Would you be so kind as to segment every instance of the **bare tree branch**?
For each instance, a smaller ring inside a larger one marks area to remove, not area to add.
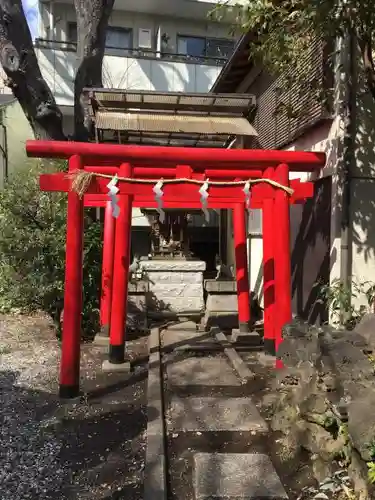
[[[79,64],[75,80],[74,97],[75,131],[75,138],[78,140],[85,140],[89,137],[88,123],[85,117],[85,103],[83,102],[82,91],[84,87],[102,87],[102,66],[104,54],[106,32],[109,18],[113,9],[114,0],[74,0],[77,18],[78,45],[77,52]]]
[[[18,100],[28,120],[37,139],[44,138],[48,139],[61,140],[65,139],[62,126],[62,113],[58,107],[50,89],[42,76],[34,49],[31,36],[22,6],[21,0],[0,0],[0,62],[7,76],[6,84],[11,88],[14,95]]]

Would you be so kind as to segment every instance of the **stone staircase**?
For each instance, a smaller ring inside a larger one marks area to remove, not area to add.
[[[181,465],[175,475],[171,470],[170,479],[177,498],[194,498],[198,500],[218,499],[234,500],[289,499],[263,444],[267,444],[268,434],[268,426],[250,397],[248,388],[243,385],[223,354],[212,356],[197,356],[186,354],[171,356],[165,363],[167,403],[166,413],[168,441],[177,460],[185,460],[185,469],[190,472],[190,489],[179,491],[179,486],[173,484],[174,478],[185,473]],[[190,343],[197,334],[194,327],[187,325],[184,330],[168,329],[162,332],[162,342],[170,347],[174,339],[183,337]]]

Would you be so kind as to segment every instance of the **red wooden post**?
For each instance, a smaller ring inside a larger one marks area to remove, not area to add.
[[[239,203],[234,206],[233,211],[234,242],[235,248],[236,274],[237,287],[238,307],[239,333],[249,333],[250,329],[250,306],[249,283],[247,259],[246,218],[246,214],[245,203]]]
[[[265,199],[263,203],[262,221],[263,231],[263,285],[264,307],[264,349],[268,354],[275,355],[275,296],[274,267],[274,235],[275,227],[278,223],[274,216],[274,199]],[[268,168],[264,173],[264,177],[269,179],[273,178],[274,172],[274,168]]]
[[[112,290],[113,282],[113,266],[115,242],[115,234],[116,220],[113,216],[111,202],[107,200],[105,208],[104,228],[103,245],[102,270],[101,296],[100,309],[101,335],[109,338],[109,329],[111,313]]]
[[[59,390],[61,398],[73,398],[79,395],[80,350],[81,332],[82,299],[83,239],[84,201],[79,198],[78,194],[70,190],[68,194],[67,221],[66,252],[65,282],[64,299],[64,316],[62,340],[62,349],[60,369],[60,386]],[[73,171],[83,169],[83,164],[80,156],[74,154],[69,161],[69,172]]]
[[[119,194],[119,204],[120,212],[116,222],[114,259],[112,297],[110,328],[109,364],[121,364],[125,363],[125,338],[128,288],[130,257],[131,225],[132,205],[133,195]],[[131,164],[125,163],[121,165],[119,172],[119,177],[131,177],[132,173]]]
[[[275,296],[276,300],[275,309],[275,345],[276,353],[279,346],[282,341],[282,327],[292,319],[291,304],[291,266],[290,243],[290,218],[288,194],[281,189],[276,189],[275,193],[274,208],[274,220],[278,222],[274,226],[274,236],[275,252],[274,256],[275,268]],[[289,186],[289,168],[287,164],[280,164],[275,170],[274,180],[285,186]],[[281,360],[277,360],[276,365],[277,369],[283,367]]]

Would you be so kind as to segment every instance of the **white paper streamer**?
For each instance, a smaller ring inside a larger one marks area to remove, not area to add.
[[[209,185],[208,182],[208,178],[204,183],[199,190],[199,192],[201,196],[200,200],[202,205],[202,210],[204,214],[206,222],[208,223],[209,221],[208,202],[209,193],[208,192]]]
[[[163,207],[163,202],[162,198],[164,194],[162,190],[163,182],[162,180],[159,180],[153,188],[153,192],[155,193],[155,199],[158,205],[158,208],[156,209],[159,214],[159,221],[163,223],[165,219],[165,213],[162,207]]]
[[[118,205],[119,198],[117,195],[118,191],[119,193],[119,188],[117,187],[118,179],[116,174],[107,185],[108,190],[108,196],[110,199],[112,207],[112,213],[113,217],[118,218],[120,211],[120,209]]]
[[[250,208],[251,194],[250,187],[250,183],[251,182],[247,181],[244,186],[243,191],[245,193],[245,197],[246,207],[249,211]]]

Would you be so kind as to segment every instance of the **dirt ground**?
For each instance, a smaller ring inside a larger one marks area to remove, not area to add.
[[[133,369],[130,375],[118,374],[114,375],[102,374],[100,367],[106,349],[87,344],[82,346],[81,369],[81,387],[84,392],[82,400],[76,403],[62,404],[58,398],[58,369],[60,354],[60,347],[50,322],[44,316],[0,316],[0,450],[0,500],[74,500],[78,499],[97,500],[138,500],[142,498],[142,489],[145,452],[147,365],[147,338],[142,338],[129,342],[129,353]]]

